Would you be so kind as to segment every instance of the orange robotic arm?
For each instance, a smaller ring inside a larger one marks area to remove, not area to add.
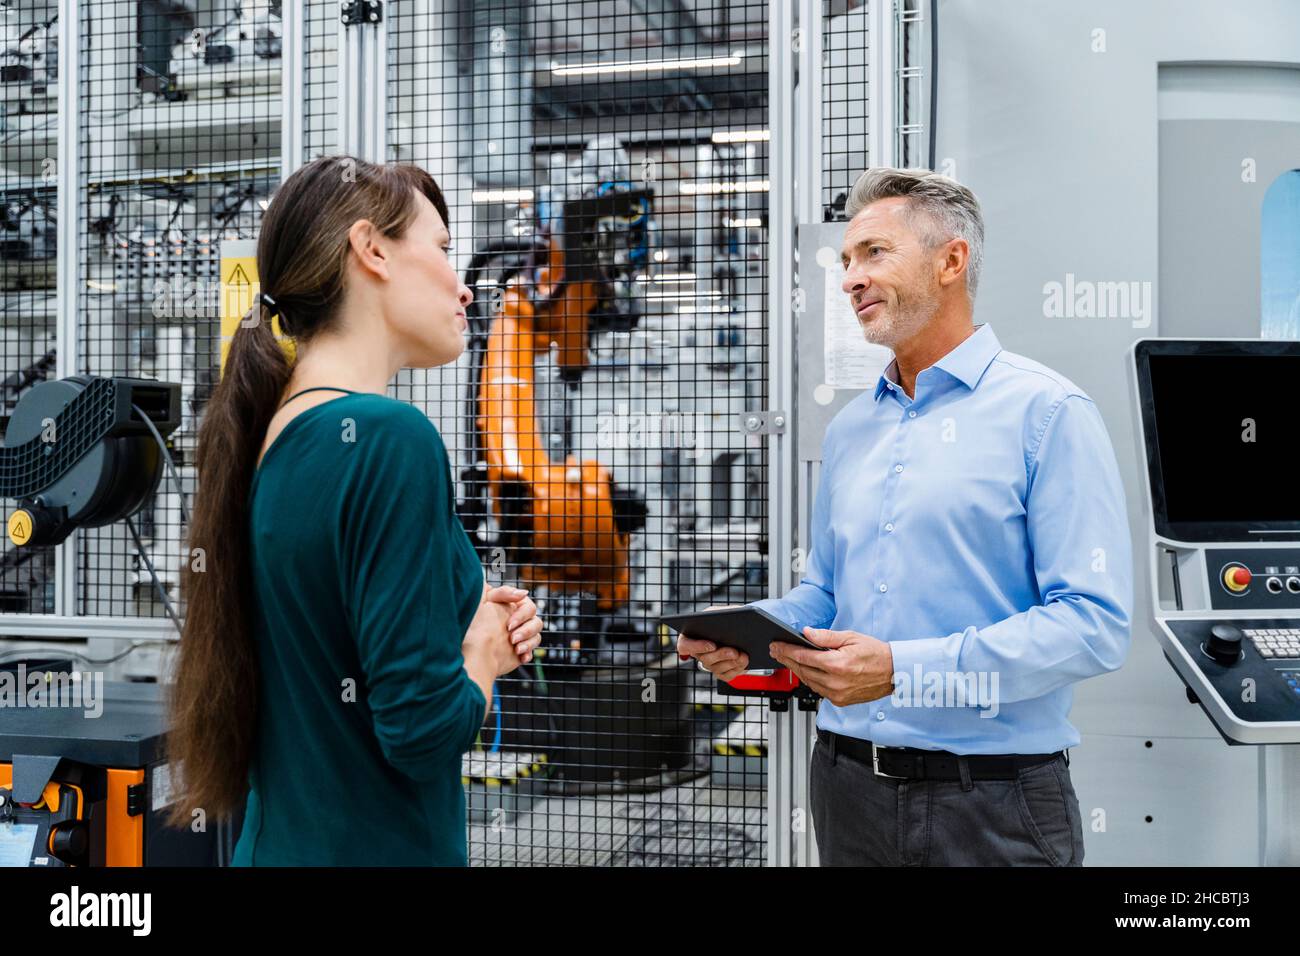
[[[606,610],[625,604],[629,596],[629,536],[616,526],[610,472],[597,461],[578,461],[570,454],[563,463],[552,462],[543,445],[535,400],[535,357],[555,343],[561,367],[582,367],[586,360],[587,317],[596,302],[596,287],[588,282],[564,283],[540,309],[529,300],[520,284],[507,286],[499,313],[492,317],[479,389],[478,424],[486,457],[488,488],[498,515],[517,522],[524,541],[519,558],[523,580],[563,592],[595,591],[599,608]]]

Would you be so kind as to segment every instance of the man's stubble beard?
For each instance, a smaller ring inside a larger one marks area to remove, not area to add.
[[[868,342],[886,347],[894,352],[898,344],[913,338],[938,312],[938,297],[932,289],[929,294],[905,298],[900,292],[896,307],[883,316],[861,326],[864,336]]]

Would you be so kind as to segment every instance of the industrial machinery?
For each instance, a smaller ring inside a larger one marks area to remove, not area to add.
[[[198,26],[191,5],[167,0],[148,0],[140,5],[141,56],[136,80],[141,89],[171,100],[276,92],[279,84],[282,35],[280,0],[245,0],[233,4],[228,14],[214,29]]]
[[[604,464],[575,457],[569,402],[587,368],[591,336],[599,330],[628,330],[638,323],[635,281],[647,269],[652,190],[631,187],[626,154],[614,139],[594,139],[544,193],[528,236],[478,249],[465,280],[475,292],[471,330],[470,464],[461,475],[471,492],[460,505],[464,523],[490,567],[497,549],[538,597],[548,623],[536,673],[501,681],[502,700],[486,727],[491,746],[547,755],[550,767],[561,775],[596,766],[595,777],[636,776],[684,766],[691,755],[682,670],[659,634],[629,612],[629,537],[644,526],[647,510],[641,494],[616,484]],[[564,410],[547,418],[537,396],[536,363],[545,356],[554,361]],[[644,699],[638,688],[647,680],[655,685],[654,699]],[[599,750],[590,745],[596,732],[607,738]],[[555,665],[579,674],[563,680]]]
[[[23,396],[11,416],[0,453],[0,496],[17,500],[18,505],[8,520],[8,537],[17,547],[59,544],[79,526],[97,527],[128,518],[140,509],[157,486],[162,467],[161,436],[171,432],[179,422],[179,386],[138,379],[77,376],[38,384]]]
[[[489,514],[495,517],[498,539],[529,585],[541,586],[558,601],[581,595],[586,623],[587,639],[644,638],[627,614],[629,536],[643,527],[647,509],[640,495],[614,484],[607,469],[595,460],[580,461],[571,453],[572,419],[565,409],[556,447],[547,448],[536,395],[535,360],[551,352],[566,390],[577,384],[586,368],[590,334],[603,327],[631,328],[637,323],[636,303],[630,291],[636,273],[646,268],[651,191],[631,189],[627,180],[603,180],[570,199],[563,188],[541,208],[535,236],[517,243],[489,247],[477,256],[468,281],[477,288],[475,300],[494,310],[485,331],[477,330],[474,341],[476,405],[471,426],[481,460],[467,477],[489,506],[466,516],[475,527]],[[485,294],[483,269],[491,260],[507,260],[492,278],[491,293]],[[607,143],[590,145],[589,152],[617,150]]]
[[[282,5],[278,0],[114,0],[81,16],[75,44],[52,2],[0,5],[9,69],[0,75],[6,178],[0,193],[0,266],[10,289],[50,292],[6,297],[7,404],[13,408],[55,368],[42,358],[56,346],[67,370],[180,383],[179,423],[167,436],[178,481],[163,481],[131,520],[144,547],[134,547],[124,524],[80,525],[72,549],[6,545],[0,595],[9,635],[26,640],[52,630],[37,612],[69,630],[80,629],[113,677],[166,680],[166,654],[141,636],[155,634],[185,560],[186,496],[195,490],[194,432],[221,361],[223,244],[256,239],[262,209],[284,174],[315,157],[343,152],[423,166],[443,185],[455,238],[487,242],[475,260],[471,395],[427,388],[464,370],[403,370],[392,388],[436,422],[456,460],[463,517],[492,579],[528,582],[547,622],[545,654],[500,683],[479,745],[465,763],[471,813],[488,811],[503,779],[535,781],[547,800],[564,801],[567,836],[588,848],[590,791],[635,787],[663,804],[665,857],[681,860],[692,846],[717,851],[716,808],[726,795],[728,820],[748,822],[726,842],[752,860],[762,853],[766,712],[717,695],[712,677],[676,660],[670,635],[653,630],[660,612],[766,595],[769,443],[736,427],[739,412],[767,406],[767,9],[755,4],[669,12],[619,10],[613,49],[593,19],[558,1]],[[54,221],[79,256],[75,284],[55,299]],[[63,27],[62,83],[75,91],[76,111],[58,117],[52,44]],[[584,68],[613,56],[671,65],[613,77]],[[79,133],[76,171],[55,168],[69,120]],[[381,30],[373,74],[353,75],[354,54]],[[374,125],[384,113],[385,129],[363,148],[346,128]],[[604,797],[603,805],[642,811],[645,800]],[[620,138],[578,155],[584,143],[607,130]],[[362,23],[363,7],[383,20]]]
[[[58,57],[58,14],[28,25],[17,18],[17,11],[7,10],[0,13],[0,85],[0,99],[7,113],[41,113],[54,111],[57,101]]]
[[[1298,437],[1293,411],[1294,383],[1300,379],[1300,342],[1220,339],[1143,339],[1133,345],[1133,368],[1146,478],[1149,545],[1147,557],[1158,633],[1165,655],[1187,687],[1188,699],[1201,707],[1229,745],[1264,745],[1260,779],[1261,865],[1300,863],[1300,509],[1290,480]]]
[[[25,155],[16,149],[6,153],[5,163],[8,173],[0,183],[0,288],[6,292],[55,288],[56,214],[56,187],[51,158],[30,147]],[[57,120],[58,14],[45,17],[34,11],[0,8],[0,136],[7,142],[48,133]]]
[[[226,837],[224,828],[179,830],[165,828],[159,812],[170,802],[170,771],[162,756],[164,705],[159,684],[104,684],[102,674],[73,672],[65,660],[20,660],[0,668],[0,693],[6,716],[0,728],[0,824],[6,831],[0,846],[0,863],[41,867],[205,863],[215,860],[216,840]],[[177,618],[131,519],[155,493],[167,451],[163,440],[180,422],[180,386],[141,379],[78,376],[38,383],[25,392],[9,417],[5,447],[0,450],[0,495],[18,501],[8,521],[8,538],[19,551],[61,543],[76,529],[126,521],[170,616]]]
[[[228,839],[227,828],[203,824],[183,829],[166,826],[161,815],[173,796],[171,769],[163,757],[164,701],[160,684],[99,683],[91,689],[93,674],[71,672],[65,662],[34,663],[0,670],[0,692],[6,696],[6,718],[0,730],[0,866],[62,867],[210,865],[218,860],[219,841]]]
[[[0,201],[0,288],[6,291],[26,289],[52,288],[55,284],[56,240],[57,225],[50,202],[53,195],[53,190],[34,187],[21,193],[11,193]]]

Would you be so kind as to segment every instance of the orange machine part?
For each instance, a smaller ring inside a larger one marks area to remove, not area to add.
[[[107,769],[106,828],[105,866],[114,867],[139,867],[143,865],[144,814],[130,816],[127,811],[127,787],[145,782],[145,771],[141,769]]]
[[[563,367],[582,367],[586,361],[587,316],[596,303],[596,287],[588,282],[565,284],[558,298],[540,313],[517,284],[506,288],[500,312],[492,318],[480,386],[478,426],[484,440],[489,491],[499,507],[505,484],[521,484],[528,509],[521,519],[531,527],[534,561],[522,567],[522,576],[531,584],[544,584],[561,592],[595,589],[598,608],[607,609],[626,603],[629,597],[629,540],[615,526],[610,491],[610,472],[598,462],[568,457],[563,464],[553,463],[542,444],[535,398],[535,357],[556,342],[558,363]],[[542,290],[547,290],[551,269],[543,270]]]
[[[127,812],[127,787],[144,781],[144,770],[108,769],[107,774],[107,786],[105,840],[105,865],[110,866],[143,866],[143,815],[129,816]],[[0,786],[12,787],[12,764],[0,762]],[[47,801],[50,788],[57,785],[51,784],[45,790]]]

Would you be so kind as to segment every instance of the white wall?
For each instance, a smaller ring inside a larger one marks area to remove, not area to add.
[[[1182,61],[1266,63],[1300,68],[1300,4],[1281,0],[1088,0],[941,0],[937,169],[950,159],[956,176],[981,199],[987,226],[986,264],[977,305],[977,321],[991,322],[1004,346],[1055,367],[1092,394],[1105,416],[1125,477],[1139,575],[1144,571],[1146,539],[1125,361],[1132,340],[1159,334],[1158,63]],[[1253,864],[1257,861],[1256,815],[1257,751],[1225,745],[1199,708],[1191,706],[1153,636],[1145,576],[1138,581],[1139,603],[1130,660],[1120,672],[1081,685],[1072,718],[1085,737],[1071,765],[1084,814],[1088,864]],[[1156,317],[1148,329],[1135,328],[1131,319],[1046,318],[1042,287],[1069,274],[1093,281],[1150,281]],[[1104,813],[1105,831],[1090,827]],[[1246,296],[1258,309],[1258,292]],[[1248,191],[1241,201],[1258,202]]]

